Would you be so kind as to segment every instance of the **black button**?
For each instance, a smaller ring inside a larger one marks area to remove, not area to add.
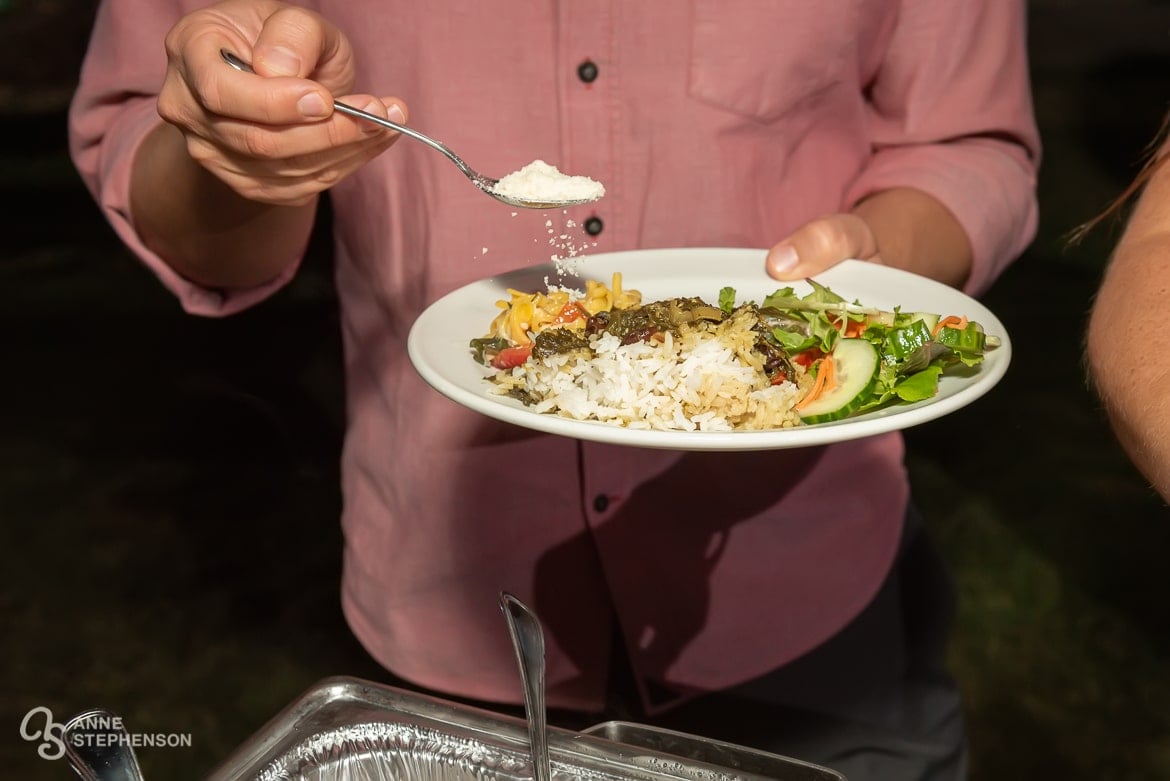
[[[595,498],[593,504],[595,511],[599,513],[603,513],[608,509],[609,499],[605,494],[598,494]]]
[[[598,66],[590,60],[586,60],[578,66],[577,73],[581,81],[585,83],[592,83],[598,76]]]
[[[584,223],[584,228],[587,233],[592,236],[597,236],[602,232],[604,225],[603,221],[599,218],[594,216],[587,219]]]

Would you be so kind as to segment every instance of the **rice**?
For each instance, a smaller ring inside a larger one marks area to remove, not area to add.
[[[512,369],[494,372],[495,393],[523,396],[532,402],[533,411],[583,420],[594,420],[635,429],[698,431],[760,430],[799,426],[801,421],[793,406],[805,393],[797,383],[786,381],[773,385],[766,376],[759,355],[752,350],[756,338],[751,328],[756,320],[746,312],[717,324],[702,323],[682,325],[678,333],[663,332],[660,339],[622,345],[618,336],[603,332],[590,338],[589,349],[532,358]]]

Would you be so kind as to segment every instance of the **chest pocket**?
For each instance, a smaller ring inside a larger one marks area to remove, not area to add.
[[[768,124],[802,109],[845,79],[859,35],[859,0],[693,0],[693,27],[688,92],[692,97],[707,103]]]

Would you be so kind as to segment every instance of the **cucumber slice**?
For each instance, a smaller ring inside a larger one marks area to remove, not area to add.
[[[803,421],[808,424],[830,422],[845,418],[862,404],[872,392],[879,368],[879,355],[875,346],[865,339],[847,338],[838,340],[832,352],[835,368],[836,387],[822,395],[799,411]]]
[[[979,354],[983,352],[985,347],[985,336],[982,326],[975,322],[969,322],[966,327],[962,329],[947,327],[941,328],[935,339],[938,343],[944,344],[960,352]]]
[[[889,331],[883,348],[888,354],[899,362],[903,361],[932,340],[931,327],[921,320],[916,320],[906,326],[893,329]]]
[[[909,322],[912,323],[919,321],[923,322],[928,333],[932,333],[941,319],[939,314],[927,312],[914,312],[909,315]]]

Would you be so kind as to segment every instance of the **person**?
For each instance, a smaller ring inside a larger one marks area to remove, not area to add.
[[[759,246],[764,270],[779,280],[800,280],[851,256],[908,269],[979,295],[1023,251],[1036,231],[1035,181],[1040,152],[1028,81],[1023,1],[696,2],[340,2],[105,0],[100,5],[69,118],[74,163],[118,234],[192,314],[224,317],[265,300],[295,275],[323,195],[331,205],[348,411],[342,459],[344,551],[342,606],[350,627],[373,657],[401,680],[429,691],[489,703],[520,703],[518,672],[495,596],[506,589],[534,608],[546,625],[549,706],[564,714],[623,714],[829,765],[854,778],[960,778],[967,762],[960,697],[943,665],[950,583],[912,508],[899,434],[807,449],[708,454],[630,448],[536,434],[465,411],[425,385],[412,369],[404,344],[409,327],[426,306],[454,287],[548,258],[547,233],[582,225],[589,252],[677,246]],[[490,200],[434,149],[331,109],[334,98],[435,135],[478,169],[498,175],[538,158],[604,183],[604,199],[557,213],[516,210]],[[224,64],[222,48],[252,63],[251,75]]]
[[[1170,144],[1165,142],[1170,123],[1169,115],[1148,151],[1146,162],[1127,188],[1100,214],[1075,230],[1071,238],[1075,242],[1107,218],[1116,215],[1131,202],[1134,206],[1109,260],[1092,305],[1086,333],[1085,354],[1090,380],[1122,448],[1163,499],[1170,500],[1170,408],[1163,392],[1163,380],[1170,367],[1165,363],[1166,345],[1144,325],[1150,314],[1159,312],[1170,275],[1170,247],[1167,242],[1170,219]]]

